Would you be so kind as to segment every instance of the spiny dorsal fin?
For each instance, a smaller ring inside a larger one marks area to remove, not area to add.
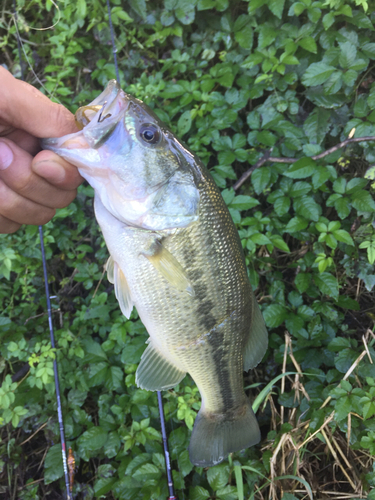
[[[195,295],[192,285],[186,274],[186,273],[175,257],[158,241],[156,241],[154,246],[152,255],[144,253],[143,254],[161,275],[175,288],[181,291],[184,291],[191,296]]]
[[[185,377],[186,373],[175,366],[168,360],[150,343],[149,344],[141,357],[141,361],[136,372],[136,383],[140,388],[152,391],[163,390],[168,390],[176,385]]]
[[[250,369],[255,367],[262,359],[267,349],[268,343],[268,334],[258,303],[253,295],[253,316],[249,333],[244,352],[244,371],[248,371]]]

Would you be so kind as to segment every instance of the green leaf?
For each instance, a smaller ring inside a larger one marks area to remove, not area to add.
[[[310,183],[302,181],[299,181],[294,183],[289,191],[289,194],[293,199],[304,195],[311,191],[312,187]]]
[[[268,0],[266,4],[269,9],[277,18],[281,19],[282,17],[282,13],[284,8],[285,0]]]
[[[281,217],[286,214],[289,210],[290,206],[290,198],[285,196],[276,199],[274,206],[275,211],[279,217]]]
[[[259,201],[252,197],[245,195],[237,195],[230,204],[230,207],[234,209],[241,210],[247,210],[259,205]]]
[[[200,486],[194,486],[190,491],[190,499],[193,500],[208,500],[210,497],[210,495],[208,491],[202,487]]]
[[[267,245],[272,243],[270,239],[266,236],[264,234],[258,233],[254,233],[250,238],[252,241],[258,245]]]
[[[323,62],[318,62],[316,63],[312,63],[307,69],[304,74],[302,78],[302,83],[306,86],[316,86],[326,82],[331,75],[335,70],[335,68]]]
[[[272,242],[273,245],[277,248],[281,250],[289,253],[290,251],[290,250],[287,244],[282,238],[281,236],[277,235],[271,235],[270,238]]]
[[[303,217],[298,215],[298,216],[293,217],[288,223],[284,230],[286,232],[292,233],[295,232],[301,231],[307,228],[308,224],[308,221]]]
[[[351,42],[347,41],[348,42],[341,43],[340,46],[341,53],[339,57],[339,62],[342,68],[345,69],[349,69],[353,64],[356,59],[357,54],[357,50],[356,48]]]
[[[49,484],[54,481],[60,478],[64,475],[63,463],[62,458],[62,451],[61,444],[57,444],[50,447],[47,453],[46,458],[44,464],[45,469],[44,474],[44,478],[45,484]]]
[[[88,451],[93,451],[98,450],[106,444],[108,436],[107,432],[99,426],[95,426],[90,429],[86,431],[79,437],[78,442],[81,449]]]
[[[256,194],[258,194],[262,193],[267,186],[271,178],[271,173],[269,168],[265,167],[261,167],[253,172],[251,178],[252,183]]]
[[[340,229],[332,232],[333,236],[337,239],[337,241],[345,243],[349,245],[354,246],[354,244],[353,240],[348,232]]]
[[[85,362],[88,363],[94,363],[99,361],[108,360],[107,356],[100,345],[100,344],[91,339],[86,339],[88,340],[83,341],[83,347],[85,351]]]
[[[322,293],[329,296],[335,298],[333,299],[338,300],[339,292],[339,288],[338,283],[336,277],[331,274],[323,272],[323,273],[314,276],[314,281],[316,285]]]
[[[295,278],[294,282],[299,292],[302,293],[306,291],[310,286],[311,281],[312,277],[310,273],[299,272]]]
[[[283,323],[287,316],[287,311],[285,307],[281,305],[277,304],[272,304],[265,308],[262,313],[266,324],[269,328],[275,328],[279,326]]]
[[[366,212],[374,212],[375,210],[375,203],[369,192],[362,190],[360,190],[353,194],[351,198],[352,204],[353,207],[359,211]]]
[[[334,206],[336,210],[338,215],[342,220],[348,217],[349,214],[351,210],[351,205],[349,199],[343,197],[338,199],[334,202]]]
[[[337,305],[342,308],[347,309],[359,311],[360,307],[359,303],[355,300],[343,295],[340,295],[337,302]]]
[[[207,479],[214,492],[220,489],[225,487],[228,482],[230,471],[230,467],[226,464],[222,464],[208,469],[207,474]]]
[[[301,39],[298,43],[302,48],[308,51],[316,54],[317,52],[317,45],[314,38],[309,36]]]
[[[191,114],[190,110],[183,112],[178,121],[177,127],[178,129],[178,133],[182,136],[187,133],[190,129],[192,124]]]
[[[234,486],[228,485],[223,488],[220,489],[216,492],[218,500],[238,500],[237,491],[237,490]]]
[[[320,215],[322,211],[321,206],[316,203],[314,199],[310,196],[305,196],[299,198],[294,201],[294,206],[295,210],[298,214],[303,215],[304,218],[315,221],[318,221]]]
[[[116,477],[110,477],[106,478],[101,478],[95,482],[94,487],[95,495],[98,499],[105,495],[111,491],[113,486],[118,480]]]
[[[315,173],[316,169],[316,162],[310,158],[304,157],[292,164],[284,174],[286,176],[293,179],[300,179],[304,178],[309,177]]]

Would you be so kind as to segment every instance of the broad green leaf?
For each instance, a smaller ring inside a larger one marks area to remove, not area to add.
[[[266,4],[269,9],[274,15],[280,19],[282,18],[282,13],[284,8],[285,0],[268,0]]]
[[[256,194],[258,194],[262,193],[267,186],[271,178],[271,173],[269,168],[265,167],[261,167],[253,172],[251,178],[252,183]]]
[[[345,243],[349,245],[354,246],[354,243],[352,238],[348,232],[344,230],[338,229],[340,230],[333,231],[333,235],[337,240],[338,241]]]
[[[343,197],[338,199],[334,202],[334,206],[336,210],[339,217],[343,220],[343,219],[347,218],[351,210],[351,204],[348,198]]]
[[[45,471],[44,472],[44,478],[45,484],[49,484],[54,481],[55,481],[64,475],[61,444],[57,444],[50,447],[47,453],[46,458],[44,464]]]
[[[308,51],[316,54],[317,52],[317,45],[314,38],[309,36],[310,37],[305,37],[301,39],[298,43],[302,48]]]
[[[289,233],[297,232],[301,231],[307,228],[308,224],[308,222],[304,217],[297,215],[290,220],[284,230],[286,232],[291,232]]]
[[[294,201],[294,207],[297,213],[301,215],[305,218],[309,220],[318,221],[319,217],[322,212],[321,206],[316,203],[314,199],[310,196],[304,196],[299,198]]]
[[[208,491],[202,487],[200,486],[194,486],[190,491],[190,499],[193,500],[208,500],[210,497],[210,495]]]
[[[330,76],[335,70],[335,68],[323,62],[319,62],[315,63],[312,63],[307,69],[304,74],[302,78],[302,83],[307,86],[316,86],[321,84],[327,81]]]
[[[188,132],[190,130],[192,123],[191,115],[190,110],[184,112],[181,116],[178,121],[177,127],[178,129],[178,133],[182,136]]]
[[[303,181],[296,181],[298,182],[294,182],[290,190],[289,189],[289,194],[293,199],[305,195],[312,190],[312,187],[310,183]]]
[[[285,196],[284,196],[277,198],[275,202],[274,203],[274,207],[275,211],[279,217],[281,217],[286,214],[289,210],[290,206],[290,198]]]
[[[219,464],[218,466],[214,467],[208,469],[207,474],[207,479],[212,489],[215,491],[225,487],[228,482],[230,471],[230,467],[226,464]]]
[[[289,253],[290,251],[290,250],[287,244],[280,235],[271,235],[270,238],[272,242],[273,245],[277,248],[281,250]]]
[[[356,48],[351,42],[347,41],[348,42],[341,43],[340,46],[341,53],[339,57],[339,62],[342,68],[345,69],[349,69],[353,64],[356,59],[357,54],[357,50]]]
[[[354,193],[351,198],[352,204],[353,207],[360,211],[365,212],[374,212],[375,210],[375,203],[369,192],[362,190],[361,190]]]
[[[299,272],[295,278],[294,282],[299,292],[302,293],[306,291],[309,287],[311,283],[312,277],[313,276],[309,273]]]
[[[284,175],[293,179],[301,179],[306,178],[311,176],[315,173],[316,169],[316,162],[310,158],[304,157],[292,164],[284,174]]]
[[[320,290],[324,294],[334,298],[336,300],[338,299],[339,291],[338,283],[336,277],[331,274],[323,272],[323,273],[314,276],[314,280],[316,285]]]
[[[252,197],[245,195],[237,195],[231,202],[229,206],[232,208],[239,210],[247,210],[259,205],[259,201]]]
[[[99,361],[108,360],[107,356],[99,343],[91,339],[88,339],[83,342],[83,346],[85,353],[85,359],[86,363],[94,363]]]
[[[108,436],[107,432],[99,426],[95,426],[90,429],[86,431],[82,434],[78,440],[79,446],[84,450],[90,451],[94,451],[99,449],[103,447],[106,443]]]
[[[263,317],[267,326],[270,328],[275,328],[279,326],[283,323],[287,316],[287,311],[285,307],[281,305],[277,304],[271,304],[262,311]]]

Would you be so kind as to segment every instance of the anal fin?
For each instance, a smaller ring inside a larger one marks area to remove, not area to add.
[[[142,355],[140,364],[136,372],[136,384],[141,388],[152,391],[163,390],[168,390],[176,385],[185,377],[186,373],[175,366],[168,360],[150,343]]]
[[[268,347],[268,335],[264,320],[258,304],[253,296],[253,315],[248,339],[245,346],[244,355],[244,371],[248,371],[250,369],[255,367],[262,359]]]

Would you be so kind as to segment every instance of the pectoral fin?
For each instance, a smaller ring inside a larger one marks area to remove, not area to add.
[[[130,290],[125,276],[118,264],[114,261],[112,257],[109,257],[106,265],[107,271],[107,276],[109,281],[114,284],[115,294],[120,306],[120,308],[125,317],[129,319],[133,308],[133,302],[131,298]]]
[[[186,373],[175,366],[168,360],[150,343],[147,347],[142,356],[140,364],[136,372],[136,382],[139,387],[150,391],[167,390],[175,386],[185,377]]]
[[[253,316],[247,342],[245,346],[244,355],[244,371],[248,371],[250,369],[255,367],[262,359],[267,349],[268,343],[268,334],[259,306],[254,297],[253,298]]]
[[[177,260],[158,240],[153,247],[153,252],[143,254],[155,268],[174,288],[187,293],[191,296],[195,295],[192,285],[180,263]]]

